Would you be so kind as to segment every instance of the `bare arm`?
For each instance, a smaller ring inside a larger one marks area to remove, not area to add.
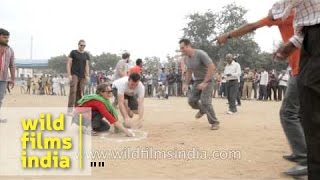
[[[142,120],[143,119],[144,111],[144,98],[142,97],[143,98],[139,98],[138,101],[138,110],[139,120]]]
[[[120,112],[125,121],[129,119],[128,112],[125,104],[124,95],[118,95],[118,99]]]
[[[223,34],[217,37],[216,39],[219,44],[223,44],[226,43],[229,38],[238,37],[242,36],[250,32],[252,32],[257,29],[263,26],[264,25],[260,25],[260,23],[256,22],[252,23],[245,24],[234,30]]]
[[[206,83],[211,80],[214,74],[216,68],[214,64],[212,63],[210,64],[208,64],[207,67],[208,68],[207,71],[205,78],[203,82]]]
[[[89,61],[90,60],[86,60],[85,76],[88,77],[89,77],[90,68]]]
[[[117,120],[114,124],[115,128],[116,127],[126,134],[127,136],[132,137],[133,136],[131,132],[129,132],[127,128],[126,128],[118,121]]]
[[[71,76],[71,70],[72,62],[72,58],[68,57],[67,60],[67,64],[66,68],[68,76]]]

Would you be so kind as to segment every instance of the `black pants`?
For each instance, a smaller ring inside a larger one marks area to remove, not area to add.
[[[281,101],[282,100],[282,96],[285,94],[287,86],[286,88],[286,86],[282,86],[282,85],[278,87],[278,100]]]
[[[298,82],[301,105],[301,111],[303,119],[302,123],[304,130],[306,139],[307,147],[308,169],[308,176],[309,180],[320,180],[320,70],[320,24],[317,25],[306,27],[305,26],[303,30],[304,38],[301,49],[299,78]]]
[[[92,130],[99,132],[108,131],[110,129],[110,125],[104,120],[103,121],[103,116],[97,111],[92,111],[91,114],[91,119],[86,118],[86,116],[83,116],[83,118],[82,125],[87,127],[91,126],[92,128]],[[78,125],[80,125],[79,120],[79,114],[75,114],[72,119],[72,123],[74,123]]]
[[[92,111],[92,130],[99,132],[108,131],[110,129],[110,125],[104,120],[103,121],[103,116],[97,111]]]
[[[147,90],[149,98],[151,95],[152,97],[152,85],[147,85]]]
[[[239,95],[239,85],[238,80],[230,80],[232,81],[228,81],[226,85],[226,89],[227,95],[229,106],[229,111],[233,112],[237,112],[236,103],[237,98]]]
[[[254,99],[257,99],[257,93],[258,87],[258,83],[253,83],[253,89],[254,95]]]
[[[267,86],[265,85],[259,85],[259,100],[267,100]]]
[[[138,102],[136,96],[132,96],[124,95],[124,99],[127,99],[128,101],[128,106],[130,110],[138,110]],[[117,106],[118,102],[118,92],[116,88],[114,88],[113,87],[112,92],[115,98],[115,100],[114,104],[116,103]]]

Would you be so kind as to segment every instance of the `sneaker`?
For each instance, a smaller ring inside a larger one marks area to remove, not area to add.
[[[228,110],[227,114],[231,115],[235,113],[231,111],[229,111]]]
[[[204,114],[199,111],[195,116],[196,119],[200,119]]]
[[[7,119],[5,118],[0,118],[0,123],[7,123]]]
[[[211,126],[211,130],[218,130],[220,128],[218,124],[212,124]]]

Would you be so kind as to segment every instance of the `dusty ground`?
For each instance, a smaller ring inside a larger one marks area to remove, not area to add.
[[[243,101],[243,105],[239,109],[239,113],[230,116],[226,114],[227,107],[225,99],[213,99],[214,108],[221,123],[221,128],[217,131],[210,131],[206,117],[198,120],[194,118],[196,111],[191,109],[187,104],[186,98],[171,98],[168,100],[161,100],[150,98],[145,99],[145,121],[143,130],[148,132],[148,138],[144,140],[138,141],[119,143],[113,142],[114,143],[107,142],[99,137],[93,137],[94,150],[115,149],[121,149],[126,148],[135,149],[139,147],[151,148],[155,150],[189,150],[195,147],[202,151],[210,152],[219,150],[224,152],[232,150],[240,151],[241,155],[240,159],[233,160],[233,158],[209,160],[191,159],[187,160],[177,159],[157,159],[105,160],[106,164],[105,168],[99,167],[93,168],[93,172],[91,177],[64,177],[61,179],[157,179],[292,179],[281,174],[281,172],[295,165],[282,159],[282,155],[289,153],[290,151],[279,121],[279,115],[280,102],[271,102]],[[63,106],[67,104],[67,97],[21,95],[16,89],[14,93],[6,96],[4,106]],[[45,179],[42,177],[0,177],[0,179]],[[60,178],[62,177],[52,177],[52,179]]]

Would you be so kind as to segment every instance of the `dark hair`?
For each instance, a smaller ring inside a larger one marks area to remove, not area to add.
[[[128,53],[123,53],[122,55],[122,59],[126,59],[130,57],[130,54]]]
[[[80,45],[80,43],[85,43],[85,42],[82,38],[80,41],[79,39],[78,45]]]
[[[131,75],[130,73],[129,80],[131,80],[135,82],[139,81],[141,78],[141,76],[137,73],[132,73]]]
[[[0,28],[0,35],[9,36],[10,36],[10,35],[9,31],[6,30],[2,28]]]
[[[98,94],[102,93],[106,91],[106,88],[110,86],[110,84],[104,83],[100,84],[97,86],[96,94]]]
[[[183,43],[188,46],[189,45],[191,45],[191,43],[189,39],[181,39],[179,42],[179,44]]]
[[[136,61],[136,65],[139,66],[142,64],[142,59],[137,59]]]

